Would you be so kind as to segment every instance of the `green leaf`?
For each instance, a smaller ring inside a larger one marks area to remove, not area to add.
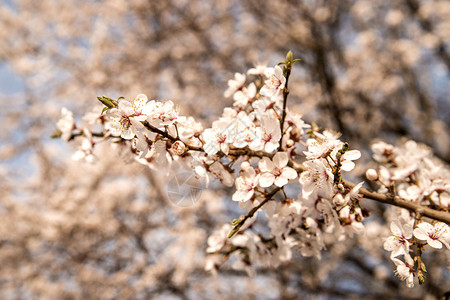
[[[118,102],[117,101],[105,96],[101,96],[103,97],[97,97],[98,100],[108,108],[113,108],[118,106]]]
[[[103,114],[106,110],[110,109],[108,107],[104,107],[102,110],[101,114]]]
[[[229,232],[228,238],[231,238],[237,233],[241,226],[238,226],[234,227],[230,233]]]

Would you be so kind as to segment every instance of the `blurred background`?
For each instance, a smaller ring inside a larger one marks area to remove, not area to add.
[[[77,121],[88,111],[101,112],[96,96],[132,98],[141,92],[153,99],[169,99],[180,105],[182,114],[193,116],[207,127],[233,101],[222,96],[235,72],[244,73],[259,62],[272,66],[283,60],[288,50],[303,61],[295,65],[290,81],[289,108],[304,115],[305,120],[343,133],[342,139],[364,153],[356,173],[362,173],[370,164],[369,144],[378,138],[393,143],[409,138],[428,145],[443,162],[450,163],[450,108],[449,87],[450,49],[450,1],[407,0],[377,1],[223,0],[111,1],[2,0],[0,6],[0,194],[0,299],[350,299],[434,299],[442,297],[450,288],[446,253],[430,253],[427,259],[428,279],[425,285],[409,289],[392,274],[394,267],[383,250],[380,229],[386,215],[384,206],[367,203],[374,213],[367,223],[366,236],[331,245],[321,259],[295,256],[292,262],[275,270],[261,267],[253,279],[226,264],[215,277],[204,271],[206,240],[211,231],[228,222],[240,210],[230,203],[232,190],[225,188],[203,191],[200,200],[191,207],[183,208],[171,205],[161,188],[164,180],[159,173],[135,163],[127,163],[118,150],[104,144],[96,150],[97,164],[71,161],[75,145],[51,139],[63,107],[72,110]]]

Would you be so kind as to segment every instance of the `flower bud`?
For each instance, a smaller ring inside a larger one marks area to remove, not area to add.
[[[174,154],[179,155],[181,155],[185,153],[186,147],[184,143],[180,141],[176,141],[176,142],[172,144],[171,150]]]
[[[347,202],[343,196],[341,195],[343,194],[337,193],[335,197],[333,199],[333,203],[337,206],[342,206],[346,204]]]
[[[366,178],[371,181],[376,181],[378,179],[378,175],[376,170],[372,169],[368,169],[366,172]]]
[[[250,167],[251,166],[249,162],[247,161],[245,161],[241,163],[241,169],[244,171]]]
[[[288,139],[286,143],[287,148],[288,147],[292,147],[294,145],[294,141],[292,139]]]

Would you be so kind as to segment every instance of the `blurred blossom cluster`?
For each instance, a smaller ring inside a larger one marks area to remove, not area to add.
[[[412,211],[362,199],[364,187],[385,196],[393,193],[406,201],[448,214],[449,196],[450,129],[449,74],[450,5],[448,1],[395,0],[391,1],[287,1],[225,0],[211,1],[56,1],[4,0],[0,6],[0,70],[19,87],[12,93],[5,82],[0,87],[0,228],[0,294],[3,299],[51,298],[58,299],[176,299],[250,297],[268,299],[304,297],[332,298],[338,295],[379,298],[432,299],[442,297],[450,288],[449,271],[443,266],[448,259],[449,226]],[[173,206],[166,193],[168,178],[180,169],[188,169],[210,186],[190,208]],[[289,78],[280,64],[289,48],[302,60],[294,65]],[[288,109],[282,109],[287,86],[289,92]],[[69,144],[49,138],[55,132]],[[345,177],[358,184],[346,185]]]

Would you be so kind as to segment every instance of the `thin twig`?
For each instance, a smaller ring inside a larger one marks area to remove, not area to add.
[[[282,151],[282,143],[284,132],[284,124],[286,116],[287,100],[288,94],[289,96],[288,82],[291,71],[291,69],[290,68],[286,68],[286,74],[285,78],[286,78],[285,86],[283,90],[283,104],[282,117],[280,122],[281,136],[280,141],[279,150]]]

